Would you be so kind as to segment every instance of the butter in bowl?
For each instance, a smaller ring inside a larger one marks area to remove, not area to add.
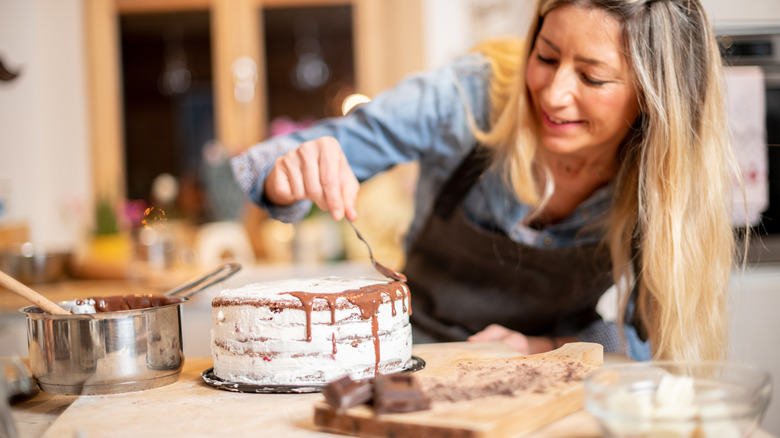
[[[585,409],[596,418],[605,437],[622,438],[636,437],[699,438],[711,437],[736,438],[746,437],[759,426],[770,400],[772,391],[772,381],[769,372],[748,365],[716,362],[702,363],[689,363],[653,361],[649,362],[605,366],[590,374],[585,380]]]

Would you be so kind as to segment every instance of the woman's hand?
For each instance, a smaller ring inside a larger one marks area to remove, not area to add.
[[[507,345],[511,348],[523,354],[533,354],[540,353],[552,350],[554,346],[549,338],[541,337],[526,336],[521,333],[496,324],[491,324],[483,330],[469,337],[467,341],[474,342],[481,342],[500,341]]]
[[[277,159],[265,183],[264,189],[267,199],[276,205],[288,205],[301,200],[311,200],[322,210],[329,211],[334,220],[340,220],[345,216],[351,220],[356,220],[355,205],[359,184],[350,167],[338,141],[331,137],[322,137],[315,140],[302,143],[298,148]]]

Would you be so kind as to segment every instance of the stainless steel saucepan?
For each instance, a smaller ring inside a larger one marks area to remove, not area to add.
[[[129,310],[115,310],[118,297],[73,300],[57,303],[73,314],[48,314],[36,305],[19,309],[26,314],[30,366],[34,379],[42,390],[50,393],[87,395],[120,393],[155,388],[175,382],[178,378],[184,363],[181,321],[181,306],[193,295],[218,282],[225,280],[242,268],[238,263],[228,263],[161,295],[135,295],[123,297],[125,303],[130,303]]]

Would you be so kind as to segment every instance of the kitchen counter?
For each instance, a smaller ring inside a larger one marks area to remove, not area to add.
[[[210,387],[202,381],[201,373],[212,366],[211,357],[186,359],[183,371],[178,381],[170,385],[140,392],[98,396],[68,396],[40,393],[31,399],[13,406],[12,413],[22,438],[75,437],[87,438],[110,435],[114,437],[163,436],[168,438],[205,436],[256,437],[260,431],[262,436],[297,437],[306,438],[338,436],[316,429],[313,418],[313,404],[322,401],[322,394],[248,394],[228,392]],[[517,353],[500,343],[444,343],[415,345],[413,353],[427,361],[426,371],[471,354],[480,354],[498,358],[513,356]],[[601,437],[594,419],[584,411],[578,411],[528,435],[532,437]],[[604,363],[613,363],[626,360],[617,356],[606,355]],[[758,438],[770,437],[766,433],[759,431],[752,435]]]
[[[47,437],[83,437],[106,436],[106,430],[113,437],[164,436],[171,438],[201,436],[256,437],[261,429],[264,436],[295,437],[331,437],[335,435],[318,430],[313,421],[313,405],[322,399],[322,394],[242,394],[215,389],[202,382],[201,373],[212,366],[211,357],[187,359],[179,380],[175,384],[140,392],[99,396],[65,396],[40,393],[33,398],[12,408],[13,415],[22,438]],[[446,343],[414,346],[414,354],[427,360],[426,369],[431,369],[470,352],[497,357],[512,357],[517,353],[500,343]],[[594,420],[582,410],[532,435],[541,437],[570,436],[574,430],[581,437],[600,436]]]
[[[310,266],[300,265],[247,266],[228,280],[193,297],[183,308],[183,320],[184,350],[187,357],[184,370],[178,382],[167,387],[126,395],[104,396],[99,399],[111,401],[106,409],[108,419],[112,417],[110,407],[116,403],[129,403],[133,397],[140,397],[134,406],[149,419],[138,422],[139,427],[148,427],[165,419],[162,414],[171,407],[164,403],[161,409],[149,412],[145,401],[153,396],[162,397],[179,394],[198,394],[198,399],[207,400],[210,405],[229,400],[228,406],[241,406],[240,412],[269,410],[281,416],[281,420],[274,420],[264,414],[257,414],[271,425],[295,436],[335,436],[316,431],[311,418],[312,405],[321,398],[316,395],[284,396],[255,396],[244,398],[208,387],[201,382],[200,373],[211,366],[209,336],[211,312],[210,301],[222,287],[233,287],[257,281],[268,281],[283,278],[334,275],[339,276],[371,275],[373,271],[370,263],[341,263]],[[72,280],[32,287],[54,301],[69,300],[78,297],[143,293],[159,293],[202,272],[169,272],[153,281],[101,280]],[[35,398],[13,409],[22,438],[48,436],[53,436],[51,426],[65,425],[78,409],[70,410],[74,406],[87,405],[98,397],[57,396],[40,392]],[[744,297],[746,291],[761,289],[755,283],[760,281],[767,292],[762,292],[754,307],[745,308],[752,318],[741,318],[735,333],[739,336],[731,343],[740,349],[740,360],[751,362],[756,355],[744,350],[749,347],[755,349],[767,343],[757,341],[757,334],[767,333],[766,325],[771,319],[755,316],[763,310],[771,312],[770,298],[776,296],[775,284],[780,270],[754,268],[742,281],[739,296]],[[27,357],[27,351],[24,316],[17,311],[29,303],[0,287],[0,354]],[[570,436],[572,423],[577,429],[577,436],[600,436],[593,421],[584,411],[557,422],[540,432],[535,436]],[[430,350],[433,346],[417,345],[414,352],[425,359],[431,367],[437,359],[437,351]],[[774,421],[771,405],[763,426],[773,433],[757,432],[754,437],[780,436],[775,428],[770,427]],[[176,422],[187,422],[190,414],[177,412],[169,417]],[[775,357],[761,357],[763,366],[777,364]],[[743,327],[746,323],[757,324],[756,329],[748,330]],[[275,405],[280,398],[285,401],[284,407]],[[72,432],[61,436],[68,438],[75,436]],[[93,412],[92,417],[104,411],[99,409]],[[87,434],[82,438],[92,438],[94,434]],[[608,355],[607,362],[617,359]],[[210,411],[198,410],[200,415]],[[185,406],[192,401],[183,400]],[[754,303],[745,301],[742,306]],[[106,436],[103,432],[94,436]],[[501,353],[500,348],[492,353]],[[293,412],[295,408],[304,412]]]

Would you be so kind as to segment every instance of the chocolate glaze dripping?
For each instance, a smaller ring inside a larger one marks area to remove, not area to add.
[[[402,310],[410,315],[412,314],[411,301],[411,296],[410,291],[405,284],[401,286],[402,302]],[[409,306],[407,309],[407,300],[409,302]]]
[[[317,296],[314,294],[303,292],[287,292],[287,294],[294,296],[300,300],[303,307],[306,315],[307,333],[307,342],[311,342],[312,338],[311,331],[311,317],[313,304],[313,300]]]
[[[380,342],[378,336],[378,319],[375,313],[371,318],[372,331],[374,347],[375,351],[375,376],[378,375],[380,358]]]
[[[410,293],[405,284],[399,281],[386,284],[376,284],[336,293],[290,292],[285,292],[285,294],[294,296],[300,300],[306,315],[307,333],[306,338],[309,343],[312,339],[312,331],[311,324],[313,304],[315,298],[323,299],[327,302],[331,312],[331,323],[335,325],[335,318],[336,300],[341,296],[360,309],[362,319],[371,319],[373,340],[375,351],[375,375],[378,371],[380,359],[380,343],[378,335],[378,319],[376,314],[382,301],[382,293],[387,293],[390,297],[393,309],[395,309],[394,296],[398,293],[397,289],[400,289],[402,298],[404,312],[411,314],[410,307],[407,309],[404,299],[410,299]],[[332,337],[334,355],[336,352],[335,332]]]
[[[334,325],[336,321],[336,298],[338,297],[333,296],[335,297],[327,297],[323,298],[328,302],[328,304],[331,314],[331,324]]]
[[[399,297],[398,295],[400,294],[401,303],[403,312],[411,315],[411,311],[407,309],[406,299],[411,300],[408,288],[404,285],[400,285],[399,290],[388,294],[390,297],[392,305],[392,315],[396,316],[397,313],[395,303]]]

